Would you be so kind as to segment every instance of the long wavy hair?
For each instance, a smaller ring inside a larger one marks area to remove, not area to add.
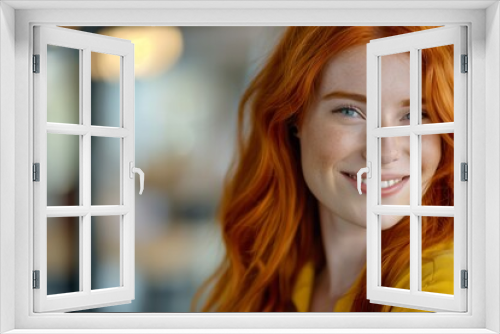
[[[194,312],[203,294],[209,292],[200,311],[247,312],[270,311],[284,312],[295,310],[291,301],[294,285],[303,266],[311,260],[317,272],[326,265],[319,222],[317,201],[308,188],[302,175],[299,140],[293,133],[293,124],[300,124],[316,94],[325,65],[335,56],[353,46],[366,45],[370,40],[427,29],[433,27],[292,27],[288,28],[264,65],[244,93],[239,106],[238,123],[238,152],[226,177],[219,213],[219,220],[226,252],[222,262],[215,272],[200,287],[192,301],[191,308]],[[422,50],[424,93],[431,122],[453,122],[453,48],[449,46]],[[393,286],[409,263],[409,219],[404,218],[393,227],[382,232],[382,282],[384,286]],[[442,153],[440,162],[422,199],[422,204],[453,205],[453,134],[443,134],[441,138]],[[423,251],[434,245],[453,241],[453,225],[448,218],[424,217],[422,223]],[[369,303],[366,297],[366,272],[364,268],[351,311],[365,312],[389,310],[386,306]]]

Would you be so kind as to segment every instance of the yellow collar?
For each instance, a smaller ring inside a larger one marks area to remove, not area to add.
[[[292,294],[292,300],[298,312],[309,312],[309,306],[312,296],[315,274],[313,261],[309,261],[303,267],[300,272]],[[355,291],[353,290],[358,284],[363,275],[362,272],[348,291],[339,299],[335,305],[333,312],[349,312],[351,308],[355,295]]]

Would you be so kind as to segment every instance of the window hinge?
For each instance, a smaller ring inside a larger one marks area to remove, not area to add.
[[[461,181],[468,181],[468,164],[466,163],[461,163]]]
[[[33,273],[33,289],[40,289],[40,271],[38,270],[34,270]]]
[[[40,164],[38,163],[34,163],[33,166],[33,181],[38,182],[40,181]]]
[[[40,73],[40,55],[36,54],[34,55],[33,56],[33,73]]]
[[[466,270],[461,270],[461,288],[463,289],[467,289],[468,287],[468,271]]]
[[[468,73],[468,56],[464,54],[465,55],[461,55],[461,73]]]

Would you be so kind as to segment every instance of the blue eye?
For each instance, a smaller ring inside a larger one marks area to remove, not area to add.
[[[356,108],[355,108],[348,106],[343,106],[333,111],[333,113],[338,113],[342,115],[343,116],[350,118],[360,118],[358,117],[364,118],[364,117],[360,111]]]
[[[429,116],[426,110],[422,110],[422,119],[428,119],[429,117]],[[402,120],[410,120],[410,113],[408,113],[403,116]]]

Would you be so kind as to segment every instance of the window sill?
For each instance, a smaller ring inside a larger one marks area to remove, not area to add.
[[[279,334],[283,333],[302,334],[306,333],[317,334],[338,334],[342,333],[357,334],[381,333],[388,334],[416,334],[420,333],[431,334],[471,334],[496,333],[490,330],[477,328],[478,329],[423,329],[419,330],[413,329],[150,329],[150,330],[136,329],[79,329],[18,329],[5,332],[5,334],[73,334],[140,334],[199,334],[203,333],[216,334],[250,333],[261,334]]]

